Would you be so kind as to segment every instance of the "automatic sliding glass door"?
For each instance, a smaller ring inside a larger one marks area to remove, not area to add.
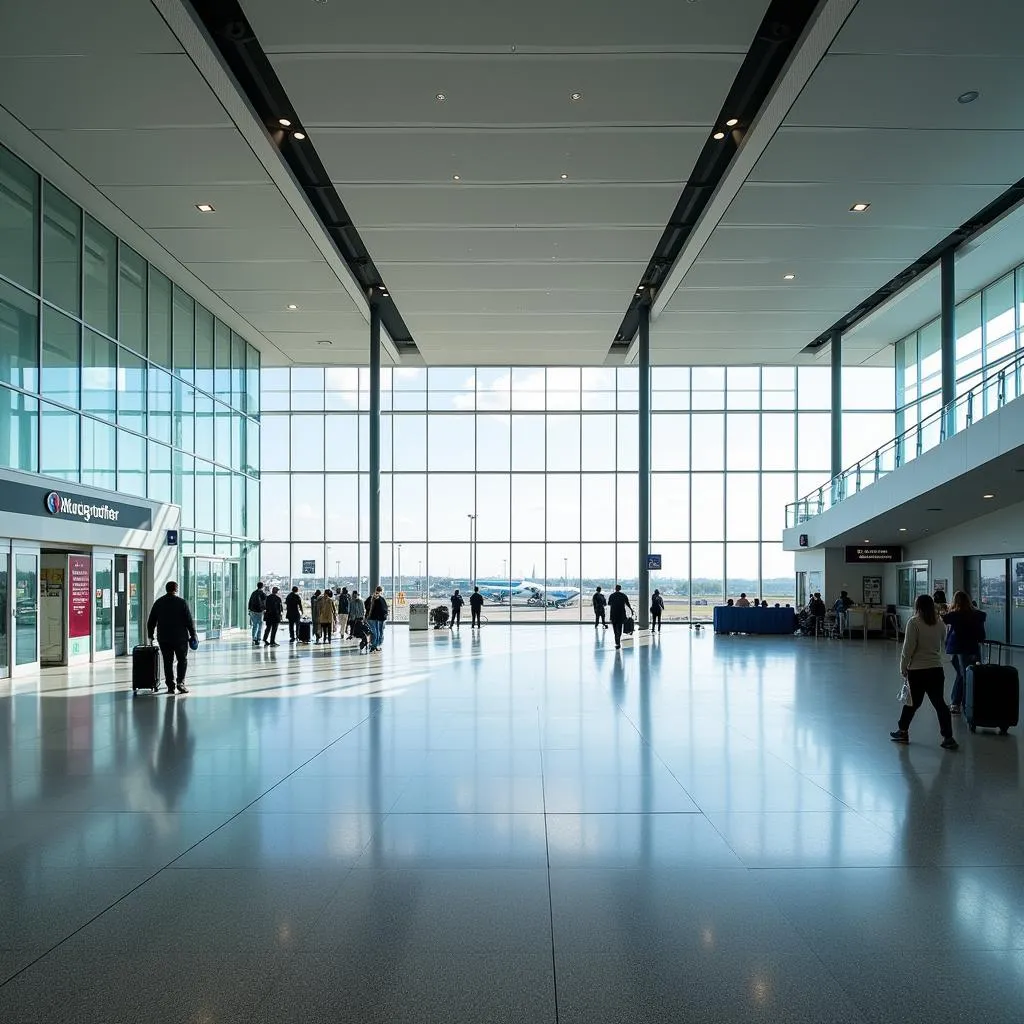
[[[39,666],[39,642],[38,619],[39,593],[39,556],[37,552],[30,553],[14,549],[14,592],[12,596],[14,641],[13,674],[35,671]]]

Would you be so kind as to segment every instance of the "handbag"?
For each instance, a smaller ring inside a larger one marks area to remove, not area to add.
[[[914,706],[910,685],[908,680],[904,679],[898,694],[899,701],[905,706],[910,707]]]

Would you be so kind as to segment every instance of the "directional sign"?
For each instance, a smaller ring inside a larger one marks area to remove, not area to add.
[[[647,554],[647,564],[646,566],[648,570],[662,570],[662,556],[659,554]]]

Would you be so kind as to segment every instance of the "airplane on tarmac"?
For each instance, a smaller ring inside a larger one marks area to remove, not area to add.
[[[523,579],[518,582],[499,580],[481,580],[476,584],[485,600],[500,604],[526,604],[532,606],[549,606],[559,608],[569,607],[580,598],[580,588],[570,587],[554,587],[527,579]]]

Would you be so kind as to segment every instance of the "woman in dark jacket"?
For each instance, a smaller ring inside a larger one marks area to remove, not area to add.
[[[956,677],[951,696],[951,714],[961,714],[965,695],[965,678],[967,667],[980,660],[980,644],[986,640],[985,624],[986,614],[973,607],[969,596],[963,590],[954,593],[952,609],[941,617],[948,628],[945,647],[946,653],[951,655]]]

